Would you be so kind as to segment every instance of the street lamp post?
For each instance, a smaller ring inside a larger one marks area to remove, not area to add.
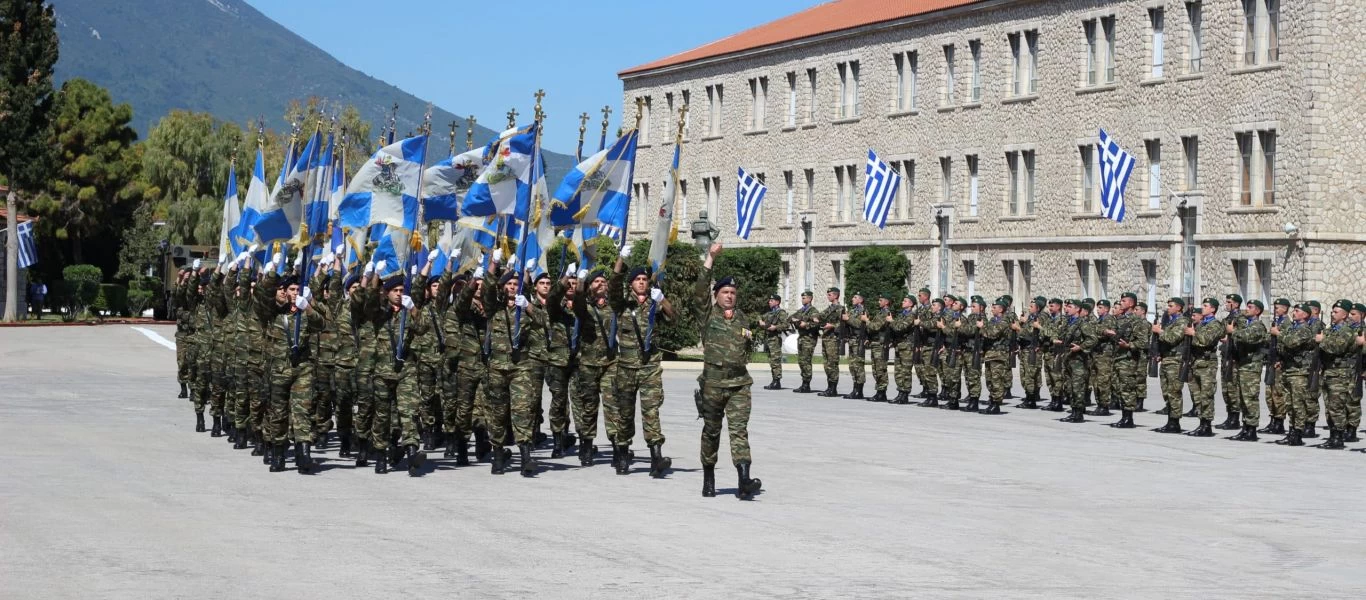
[[[690,227],[691,235],[699,252],[704,254],[708,251],[711,244],[719,234],[708,218],[706,210],[701,210],[697,220],[693,221]]]

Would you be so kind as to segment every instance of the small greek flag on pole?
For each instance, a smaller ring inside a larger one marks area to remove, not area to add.
[[[737,197],[737,235],[744,239],[748,239],[757,215],[761,209],[761,203],[768,189],[757,178],[740,168],[738,172]]]
[[[1125,216],[1124,192],[1135,162],[1132,155],[1123,150],[1102,128],[1099,132],[1099,160],[1101,180],[1101,194],[1100,199],[1102,215],[1117,222],[1122,222]]]
[[[864,219],[880,228],[885,227],[887,217],[894,202],[901,182],[901,177],[889,164],[880,160],[870,148],[865,172],[866,178],[864,193]]]
[[[37,252],[32,229],[33,225],[32,220],[17,224],[17,240],[18,244],[17,267],[20,269],[27,269],[37,262]]]

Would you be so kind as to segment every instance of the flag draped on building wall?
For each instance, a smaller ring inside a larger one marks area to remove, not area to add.
[[[738,168],[737,197],[737,235],[743,239],[748,240],[755,220],[761,209],[762,201],[766,194],[767,188],[752,175],[745,172],[743,168]]]
[[[1099,132],[1100,170],[1101,195],[1100,200],[1102,215],[1117,222],[1122,222],[1126,213],[1123,195],[1135,162],[1133,156],[1122,149],[1102,128]]]
[[[864,219],[880,228],[885,227],[888,214],[895,201],[901,181],[900,175],[887,163],[879,159],[874,151],[869,149],[865,173],[864,206]]]

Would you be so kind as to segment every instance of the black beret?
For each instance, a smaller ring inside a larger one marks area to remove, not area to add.
[[[359,283],[359,276],[353,273],[345,278],[343,282],[343,289],[348,289],[354,284]]]
[[[731,287],[733,288],[738,287],[733,277],[725,277],[716,281],[713,287],[713,293],[715,293],[726,287]]]
[[[638,277],[643,276],[650,277],[650,269],[647,267],[637,267],[630,270],[627,281],[632,281]]]
[[[551,278],[548,272],[543,271],[534,278],[533,283],[538,283],[543,279],[550,280]]]
[[[428,277],[426,283],[428,286],[439,283],[441,277],[438,275],[433,275]]]
[[[505,284],[513,279],[518,278],[518,272],[514,269],[510,269],[505,271],[502,275],[499,280],[499,285]]]
[[[1184,308],[1186,304],[1184,298],[1180,297],[1171,297],[1168,302],[1175,304],[1180,307]]]
[[[395,275],[386,280],[383,281],[382,286],[383,291],[387,292],[395,288],[403,286],[404,283],[402,275]]]
[[[601,279],[606,279],[607,275],[605,271],[600,269],[595,269],[587,275],[586,281],[590,284],[596,280]]]
[[[296,277],[292,276],[283,276],[278,279],[277,287],[282,288],[288,287],[292,285],[297,285],[298,281]]]

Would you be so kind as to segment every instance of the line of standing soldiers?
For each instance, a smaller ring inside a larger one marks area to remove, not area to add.
[[[1011,389],[1013,369],[1018,368],[1024,398],[1017,408],[1069,411],[1063,422],[1085,423],[1085,415],[1110,416],[1112,410],[1122,411],[1115,428],[1134,428],[1133,413],[1142,411],[1149,377],[1159,377],[1168,423],[1155,431],[1181,434],[1181,416],[1200,419],[1191,436],[1210,437],[1213,429],[1240,430],[1230,439],[1256,442],[1258,432],[1287,436],[1278,443],[1296,446],[1315,436],[1320,396],[1324,396],[1330,437],[1322,447],[1333,449],[1358,440],[1366,349],[1365,305],[1341,299],[1333,305],[1330,323],[1324,324],[1317,300],[1293,307],[1288,299],[1276,299],[1270,323],[1263,322],[1264,304],[1256,299],[1244,303],[1238,293],[1225,296],[1225,317],[1217,318],[1220,303],[1212,297],[1188,312],[1183,298],[1171,298],[1164,313],[1149,323],[1148,306],[1128,291],[1117,301],[1034,297],[1018,318],[1008,294],[988,304],[982,296],[932,298],[929,288],[901,298],[897,309],[889,296],[879,296],[877,309],[865,308],[863,294],[854,293],[849,307],[840,302],[840,289],[828,288],[826,309],[816,311],[810,290],[802,294],[802,306],[789,315],[778,309],[779,298],[770,303],[772,318],[759,324],[765,329],[773,380],[765,389],[781,389],[781,335],[796,330],[801,384],[794,392],[810,394],[814,351],[821,346],[827,385],[819,396],[839,397],[840,359],[846,356],[853,389],[841,397],[909,405],[913,379],[921,381],[920,406],[998,414]],[[1227,420],[1214,426],[1214,395],[1220,378]],[[1258,431],[1263,383],[1270,422]],[[1182,413],[1182,387],[1188,387],[1194,404],[1189,413]],[[874,395],[864,397],[868,361],[874,378]],[[897,395],[889,399],[888,365],[892,365]],[[1044,406],[1040,392],[1045,381],[1051,397]],[[983,380],[987,390],[986,407],[982,406]]]
[[[672,470],[658,413],[664,399],[656,321],[673,319],[678,313],[644,268],[625,271],[628,245],[612,270],[568,270],[557,280],[527,264],[530,293],[522,290],[519,270],[501,266],[495,251],[488,264],[465,273],[431,273],[435,251],[423,269],[381,279],[385,261],[368,264],[362,273],[343,276],[333,253],[325,253],[310,266],[300,254],[288,271],[281,253],[255,270],[250,248],[216,272],[195,264],[179,273],[174,300],[179,309],[176,338],[180,397],[193,401],[197,431],[205,431],[205,408],[212,418],[211,436],[227,436],[236,449],[250,448],[274,471],[283,471],[290,441],[299,473],[316,471],[313,449],[326,447],[334,427],[340,455],[382,473],[405,462],[410,475],[421,475],[427,452],[442,446],[458,467],[470,465],[469,442],[474,437],[475,461],[489,461],[494,475],[511,469],[513,443],[519,448],[521,474],[531,477],[539,470],[531,451],[549,440],[553,459],[576,447],[581,466],[593,465],[600,407],[617,474],[630,474],[637,402],[650,455],[650,474],[658,479]],[[722,419],[729,423],[731,454],[739,476],[737,495],[747,500],[759,491],[759,480],[749,478],[749,379],[732,373],[750,334],[748,318],[734,308],[735,281],[727,279],[712,287],[710,264],[721,248],[715,244],[699,277],[696,295],[687,304],[707,327],[703,337],[707,366],[699,379],[698,410],[705,422],[702,434],[703,495],[714,496],[714,469]],[[544,437],[542,393],[548,387],[550,438]],[[576,435],[569,432],[571,404]]]

